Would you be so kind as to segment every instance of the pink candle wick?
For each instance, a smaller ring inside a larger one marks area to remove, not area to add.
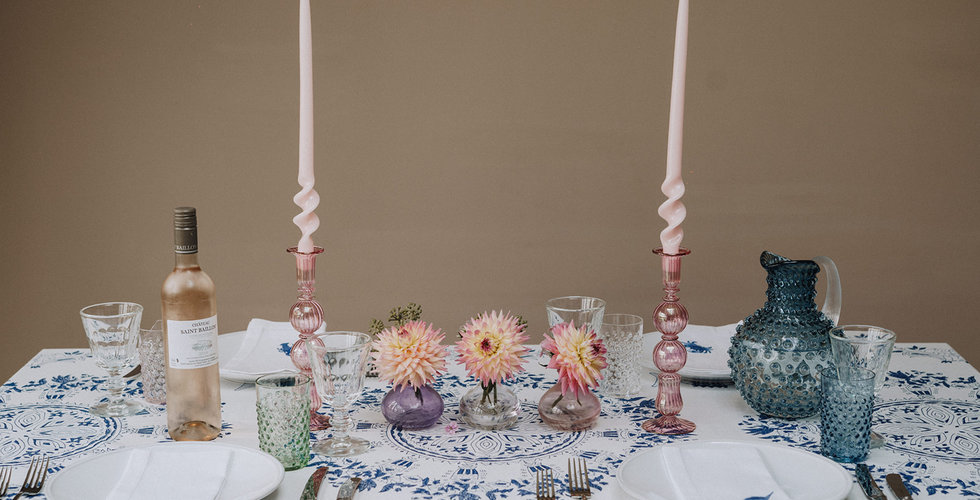
[[[686,208],[680,200],[685,191],[681,173],[681,165],[683,134],[683,124],[689,4],[688,0],[679,0],[675,40],[668,134],[666,177],[661,189],[668,199],[657,209],[659,214],[667,223],[667,227],[660,233],[661,241],[665,254],[678,254],[684,231],[680,226],[686,216]]]
[[[300,0],[299,44],[300,48],[300,119],[298,183],[302,188],[293,198],[294,203],[301,208],[301,212],[292,219],[302,232],[297,246],[299,252],[308,253],[313,251],[314,247],[311,235],[319,226],[319,217],[313,212],[319,203],[319,196],[314,187],[314,170],[313,97],[311,17],[309,0]]]

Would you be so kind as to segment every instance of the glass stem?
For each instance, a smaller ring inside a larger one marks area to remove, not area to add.
[[[347,408],[335,408],[333,416],[331,420],[331,426],[333,430],[333,447],[346,447],[350,445],[350,440],[348,432],[352,422],[350,418]]]
[[[124,398],[122,393],[125,386],[125,382],[119,371],[114,371],[109,373],[109,376],[106,382],[106,389],[109,394],[109,406],[119,406],[124,404]]]

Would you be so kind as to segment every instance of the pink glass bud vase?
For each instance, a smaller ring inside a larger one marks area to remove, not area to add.
[[[403,386],[395,388],[388,392],[383,399],[381,405],[382,413],[386,420],[396,428],[410,430],[424,429],[432,426],[438,421],[444,411],[444,403],[440,394],[429,384],[416,389],[410,386]]]
[[[543,421],[550,426],[559,430],[580,431],[592,427],[598,419],[601,409],[600,400],[590,391],[581,392],[575,395],[570,392],[563,395],[560,384],[556,384],[544,393],[538,404],[538,412]]]

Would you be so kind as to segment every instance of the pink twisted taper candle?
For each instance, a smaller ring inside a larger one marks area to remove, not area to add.
[[[661,189],[668,198],[658,209],[658,213],[668,224],[660,236],[664,254],[673,255],[678,254],[684,231],[680,226],[686,216],[686,208],[680,200],[685,191],[681,169],[685,85],[689,0],[679,0],[675,39],[668,136],[666,177]]]
[[[300,24],[299,28],[300,42],[300,122],[298,182],[302,188],[293,198],[294,203],[301,208],[301,212],[292,219],[302,232],[297,247],[299,252],[308,253],[312,252],[314,247],[311,235],[319,226],[319,217],[313,212],[319,203],[319,196],[314,187],[314,157],[312,58],[311,14],[309,0],[300,0]]]

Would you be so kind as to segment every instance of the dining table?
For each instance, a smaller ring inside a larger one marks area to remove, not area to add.
[[[557,372],[541,365],[537,346],[533,346],[522,371],[506,383],[521,397],[521,415],[515,427],[491,431],[473,429],[460,419],[457,400],[478,382],[466,374],[451,345],[447,350],[447,372],[433,384],[445,401],[445,411],[436,425],[424,430],[402,430],[389,425],[380,411],[380,401],[391,388],[386,381],[368,377],[363,392],[353,407],[351,435],[370,440],[370,450],[358,456],[335,458],[313,454],[307,467],[286,472],[280,485],[265,499],[298,500],[308,478],[319,466],[329,468],[318,498],[333,498],[346,478],[362,478],[355,498],[481,499],[534,498],[537,472],[551,470],[558,498],[569,498],[567,465],[570,458],[584,458],[594,500],[630,498],[619,471],[625,462],[664,445],[697,442],[744,442],[787,447],[820,456],[820,415],[792,420],[764,416],[751,409],[725,377],[710,383],[687,380],[681,384],[683,407],[680,415],[696,423],[693,433],[672,436],[649,433],[640,428],[644,421],[656,415],[657,378],[648,361],[639,367],[640,391],[620,398],[599,392],[602,409],[596,425],[584,431],[563,431],[547,427],[538,415],[537,401],[557,381]],[[871,449],[865,462],[889,500],[897,498],[885,485],[885,474],[898,473],[915,498],[980,497],[980,387],[977,370],[946,343],[896,343],[883,387],[876,398],[872,427],[886,438],[883,446]],[[106,372],[97,366],[87,348],[44,348],[0,387],[0,465],[14,468],[8,499],[16,492],[33,457],[49,456],[48,481],[79,462],[117,450],[168,442],[165,405],[146,404],[138,414],[121,418],[94,416],[87,408],[105,397]],[[215,442],[259,449],[255,386],[246,380],[221,380],[222,429]],[[854,479],[854,464],[840,464],[853,481],[847,499],[866,498]],[[139,376],[127,379],[125,395],[142,400]],[[329,436],[329,430],[310,433],[313,440]],[[701,472],[705,481],[713,479],[711,470]]]

